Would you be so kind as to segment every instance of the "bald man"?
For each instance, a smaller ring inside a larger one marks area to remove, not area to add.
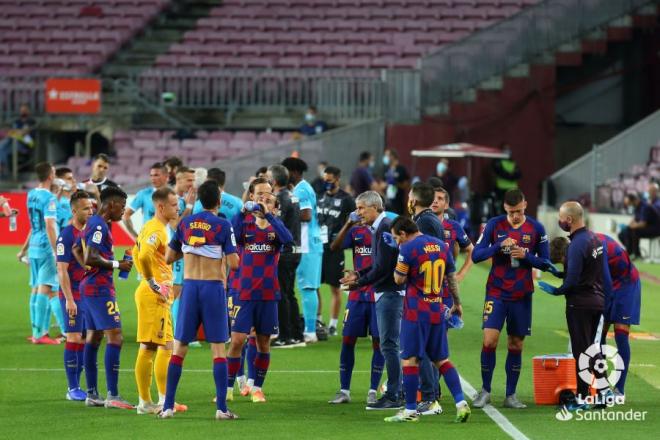
[[[601,240],[585,227],[583,207],[577,202],[566,202],[561,207],[559,213],[559,227],[569,233],[570,243],[564,263],[565,275],[563,284],[558,289],[544,282],[539,282],[539,287],[545,292],[566,297],[566,316],[573,355],[576,361],[576,370],[578,397],[577,403],[572,409],[584,409],[585,407],[581,400],[588,396],[590,384],[580,378],[578,357],[590,346],[594,344],[602,314],[604,310],[606,292],[611,291],[611,281],[607,261],[607,255]]]

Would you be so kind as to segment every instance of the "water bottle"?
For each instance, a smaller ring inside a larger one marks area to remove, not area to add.
[[[119,272],[118,276],[120,279],[127,280],[130,271],[123,271],[123,270]],[[132,261],[132,254],[130,250],[126,250],[124,254],[123,260],[126,261]]]
[[[458,315],[454,314],[450,314],[450,308],[446,308],[445,311],[445,319],[449,328],[462,329],[464,325],[463,321]]]
[[[511,267],[514,268],[518,268],[520,265],[520,263],[518,259],[511,256]]]
[[[256,212],[261,211],[261,206],[259,203],[252,201],[246,201],[244,206],[246,211],[249,212]]]
[[[13,214],[9,216],[9,231],[11,232],[15,232],[17,229],[17,219],[15,214]]]

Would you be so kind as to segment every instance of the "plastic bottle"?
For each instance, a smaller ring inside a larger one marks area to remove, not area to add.
[[[130,271],[123,271],[123,270],[119,272],[118,276],[120,279],[127,280]],[[123,260],[126,261],[132,261],[132,254],[130,250],[126,250],[124,254]]]

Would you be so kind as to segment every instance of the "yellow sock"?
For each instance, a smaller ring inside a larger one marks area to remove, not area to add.
[[[138,352],[135,367],[135,375],[139,397],[143,402],[151,402],[151,397],[150,390],[152,378],[152,371],[154,360],[154,352],[152,351],[140,348]]]
[[[163,348],[158,348],[156,356],[154,366],[154,371],[157,388],[160,396],[164,396],[166,392],[167,377],[167,373],[171,356],[172,356],[172,350],[167,350]]]

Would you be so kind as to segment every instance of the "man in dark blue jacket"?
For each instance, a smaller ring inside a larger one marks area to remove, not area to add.
[[[624,196],[624,206],[633,209],[634,217],[632,221],[619,233],[619,239],[625,247],[630,255],[631,259],[639,258],[641,255],[639,246],[640,238],[655,238],[660,236],[660,213],[654,205],[643,200],[636,194],[631,193]]]
[[[357,212],[363,223],[370,226],[373,234],[372,264],[370,268],[358,272],[354,271],[346,271],[346,275],[340,281],[345,287],[345,291],[371,285],[375,292],[377,323],[380,339],[381,351],[384,356],[388,379],[386,392],[376,403],[367,405],[366,410],[384,410],[399,409],[403,407],[399,394],[401,378],[401,367],[399,355],[399,340],[404,291],[394,282],[394,270],[397,264],[398,250],[396,246],[386,242],[387,235],[391,240],[390,230],[391,220],[386,217],[382,198],[376,191],[366,191],[356,198]]]
[[[580,398],[588,397],[593,365],[588,366],[587,378],[583,378],[579,372],[585,368],[580,366],[579,358],[593,343],[599,343],[596,339],[604,308],[606,292],[611,292],[611,282],[605,249],[600,239],[585,227],[583,209],[578,202],[566,202],[559,209],[559,227],[569,233],[570,243],[564,265],[565,269],[564,282],[558,289],[544,282],[539,282],[539,288],[554,295],[564,295],[566,299],[566,317],[572,350],[576,362],[577,390]],[[583,408],[578,399],[578,405],[571,409],[579,409]],[[600,346],[597,354],[600,354]]]

